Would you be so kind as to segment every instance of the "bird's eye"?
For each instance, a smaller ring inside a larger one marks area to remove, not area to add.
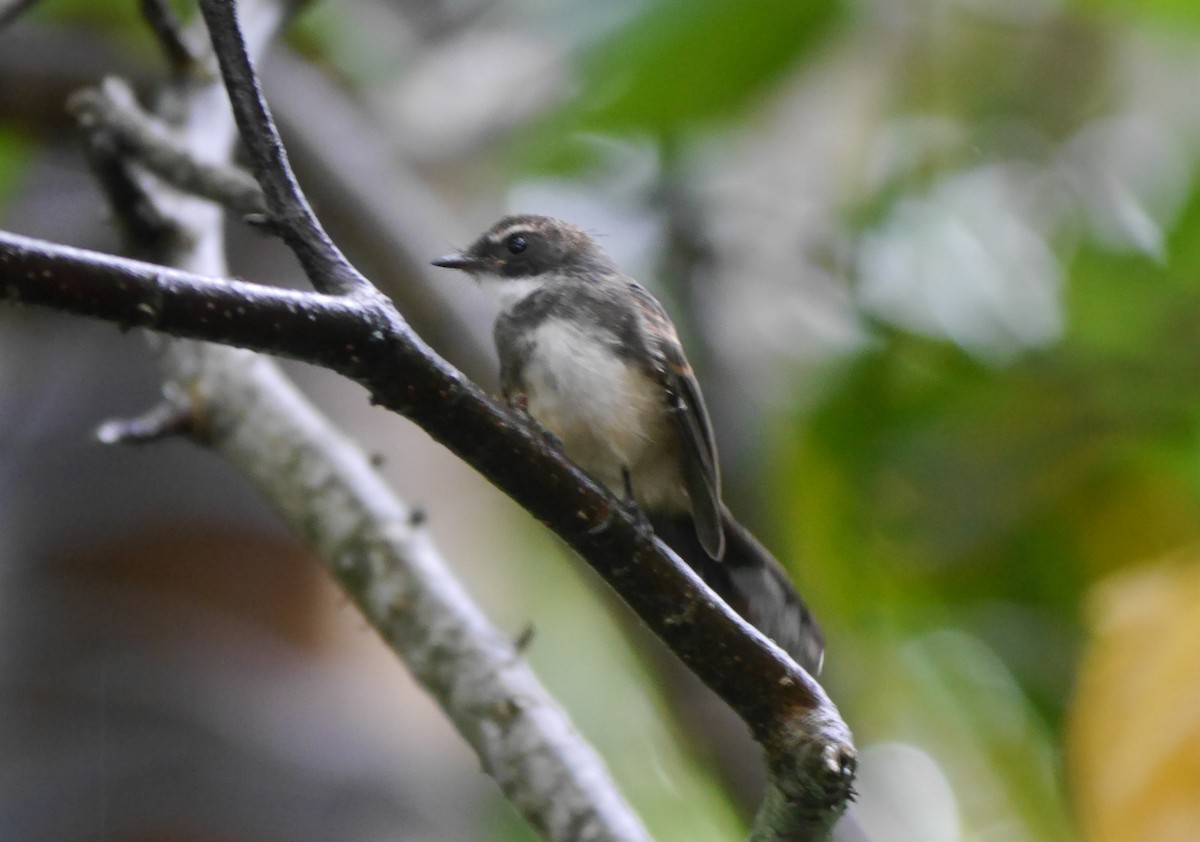
[[[509,253],[515,255],[522,253],[528,248],[528,242],[525,237],[518,235],[512,235],[507,239],[506,244]]]

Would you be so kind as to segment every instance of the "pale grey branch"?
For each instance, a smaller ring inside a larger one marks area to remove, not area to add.
[[[449,573],[415,514],[400,503],[357,448],[327,423],[271,361],[248,352],[193,341],[157,340],[158,354],[168,394],[187,394],[189,405],[167,401],[140,422],[108,429],[124,438],[164,431],[178,415],[165,411],[172,405],[188,416],[187,433],[229,460],[256,483],[292,528],[313,548],[370,621],[440,704],[519,812],[548,840],[648,840],[639,820],[621,798],[598,757],[542,687],[507,637],[492,626]],[[142,113],[126,90],[114,84],[76,101],[77,112],[91,118],[90,129],[122,133],[139,161],[177,183],[188,179],[225,184],[236,129],[220,86],[189,83],[175,101],[183,110],[171,137],[152,115]],[[178,268],[218,276],[225,275],[220,207],[191,197],[151,188],[148,195],[187,237],[173,237],[157,249]],[[242,22],[249,50],[259,52],[277,29],[284,13],[277,2],[242,3]],[[243,185],[224,197],[262,195]]]

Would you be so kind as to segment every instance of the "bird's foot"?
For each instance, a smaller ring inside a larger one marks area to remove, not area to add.
[[[651,540],[655,533],[652,525],[647,515],[635,501],[617,498],[616,505],[606,504],[597,522],[587,529],[588,533],[594,535],[602,533],[612,526],[615,514],[618,509],[622,510],[633,520],[638,539],[645,541]]]
[[[650,541],[654,534],[653,527],[646,513],[636,501],[633,490],[631,473],[628,468],[622,468],[622,475],[625,497],[621,502],[626,511],[635,522],[639,538]]]
[[[561,438],[531,417],[530,418],[537,432],[539,432],[546,444],[552,449],[560,453],[565,453],[565,447]]]
[[[603,507],[599,515],[599,519],[587,529],[588,534],[593,535],[597,535],[607,531],[613,522],[613,507],[606,502]]]
[[[634,501],[630,499],[621,501],[622,505],[625,509],[627,513],[633,520],[639,539],[644,540],[651,540],[655,534],[653,526],[649,518],[643,509]]]

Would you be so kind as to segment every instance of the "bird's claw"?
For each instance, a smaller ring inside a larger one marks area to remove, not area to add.
[[[651,540],[655,534],[652,523],[647,515],[641,507],[633,500],[622,500],[622,505],[625,509],[627,513],[633,520],[639,539],[644,540]]]
[[[550,448],[561,453],[565,453],[565,447],[561,438],[531,417],[536,429],[541,435],[543,439]]]
[[[600,519],[586,530],[589,535],[597,535],[603,533],[611,526],[613,519],[612,507],[606,504],[603,509]]]
[[[638,539],[642,541],[652,540],[655,534],[652,524],[647,515],[635,501],[618,499],[618,504],[634,522],[634,526]],[[587,529],[588,535],[597,535],[603,533],[612,525],[614,517],[614,507],[610,504],[604,507],[603,512],[598,521]]]
[[[650,540],[654,534],[653,527],[648,517],[641,507],[637,504],[633,489],[632,478],[630,470],[626,467],[622,469],[622,474],[625,496],[621,502],[626,511],[634,521],[639,538],[643,540]]]

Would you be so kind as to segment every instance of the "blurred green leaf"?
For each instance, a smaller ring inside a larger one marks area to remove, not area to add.
[[[1191,26],[1200,25],[1200,5],[1193,0],[1077,0],[1082,8],[1117,12],[1124,17],[1136,20],[1154,21],[1163,24],[1183,24]]]
[[[303,8],[286,32],[287,43],[298,53],[336,78],[354,88],[368,87],[396,72],[396,67],[406,57],[402,51],[398,51],[391,37],[393,33],[385,27],[381,30],[370,28],[370,16],[348,14],[335,3],[310,3]]]
[[[517,155],[520,162],[540,171],[572,172],[592,163],[597,150],[580,142],[581,133],[617,134],[630,133],[668,138],[701,124],[735,115],[749,105],[815,47],[825,43],[844,6],[841,0],[760,0],[751,4],[732,0],[657,0],[627,25],[602,40],[581,60],[582,90],[562,109],[554,113],[529,133]]]
[[[101,27],[108,30],[129,32],[138,29],[144,30],[146,26],[138,0],[123,0],[119,2],[96,2],[92,0],[54,0],[36,4],[30,14],[44,20]],[[195,4],[177,0],[169,0],[168,4],[181,20],[186,20],[196,13]]]
[[[816,43],[835,19],[840,5],[834,0],[760,0],[751,4],[734,0],[660,0],[616,35],[599,46],[585,62],[585,76],[591,96],[582,101],[589,129],[639,129],[665,134],[691,122],[725,116],[742,107]]]
[[[1200,540],[1200,190],[1196,191],[1170,231],[1165,264],[1086,245],[1069,261],[1065,336],[1055,345],[1000,365],[981,361],[951,344],[881,327],[875,344],[844,363],[815,409],[783,428],[781,454],[768,468],[777,523],[786,525],[784,557],[797,559],[796,577],[836,639],[841,631],[893,639],[943,625],[969,629],[999,655],[1051,723],[1061,721],[1079,634],[1080,599],[1088,583],[1110,572]]]
[[[953,787],[965,826],[978,831],[993,824],[998,814],[1021,831],[1009,830],[1017,837],[1044,841],[1072,839],[1063,791],[1060,784],[1055,733],[1047,727],[1008,671],[987,647],[959,632],[940,630],[906,641],[891,652],[883,653],[877,673],[880,683],[875,692],[862,695],[857,705],[876,728],[884,728],[892,739],[910,741],[933,754]],[[962,838],[974,838],[969,831]]]
[[[28,19],[49,25],[81,30],[104,37],[115,50],[126,51],[140,58],[160,58],[161,52],[141,10],[141,3],[136,0],[114,0],[110,2],[98,2],[94,0],[43,0],[29,10]],[[187,23],[198,15],[198,8],[193,0],[166,0],[179,22]],[[23,20],[14,25],[22,26]]]
[[[19,129],[0,124],[0,206],[3,206],[7,199],[18,187],[25,171],[25,167],[32,150],[32,145]]]
[[[1072,280],[1068,290],[1068,334],[1066,341],[1096,354],[1161,363],[1166,352],[1181,351],[1184,357],[1172,359],[1172,368],[1197,358],[1196,325],[1200,310],[1200,189],[1195,189],[1167,235],[1167,260],[1160,262],[1139,254],[1119,254],[1087,244],[1070,264]]]

